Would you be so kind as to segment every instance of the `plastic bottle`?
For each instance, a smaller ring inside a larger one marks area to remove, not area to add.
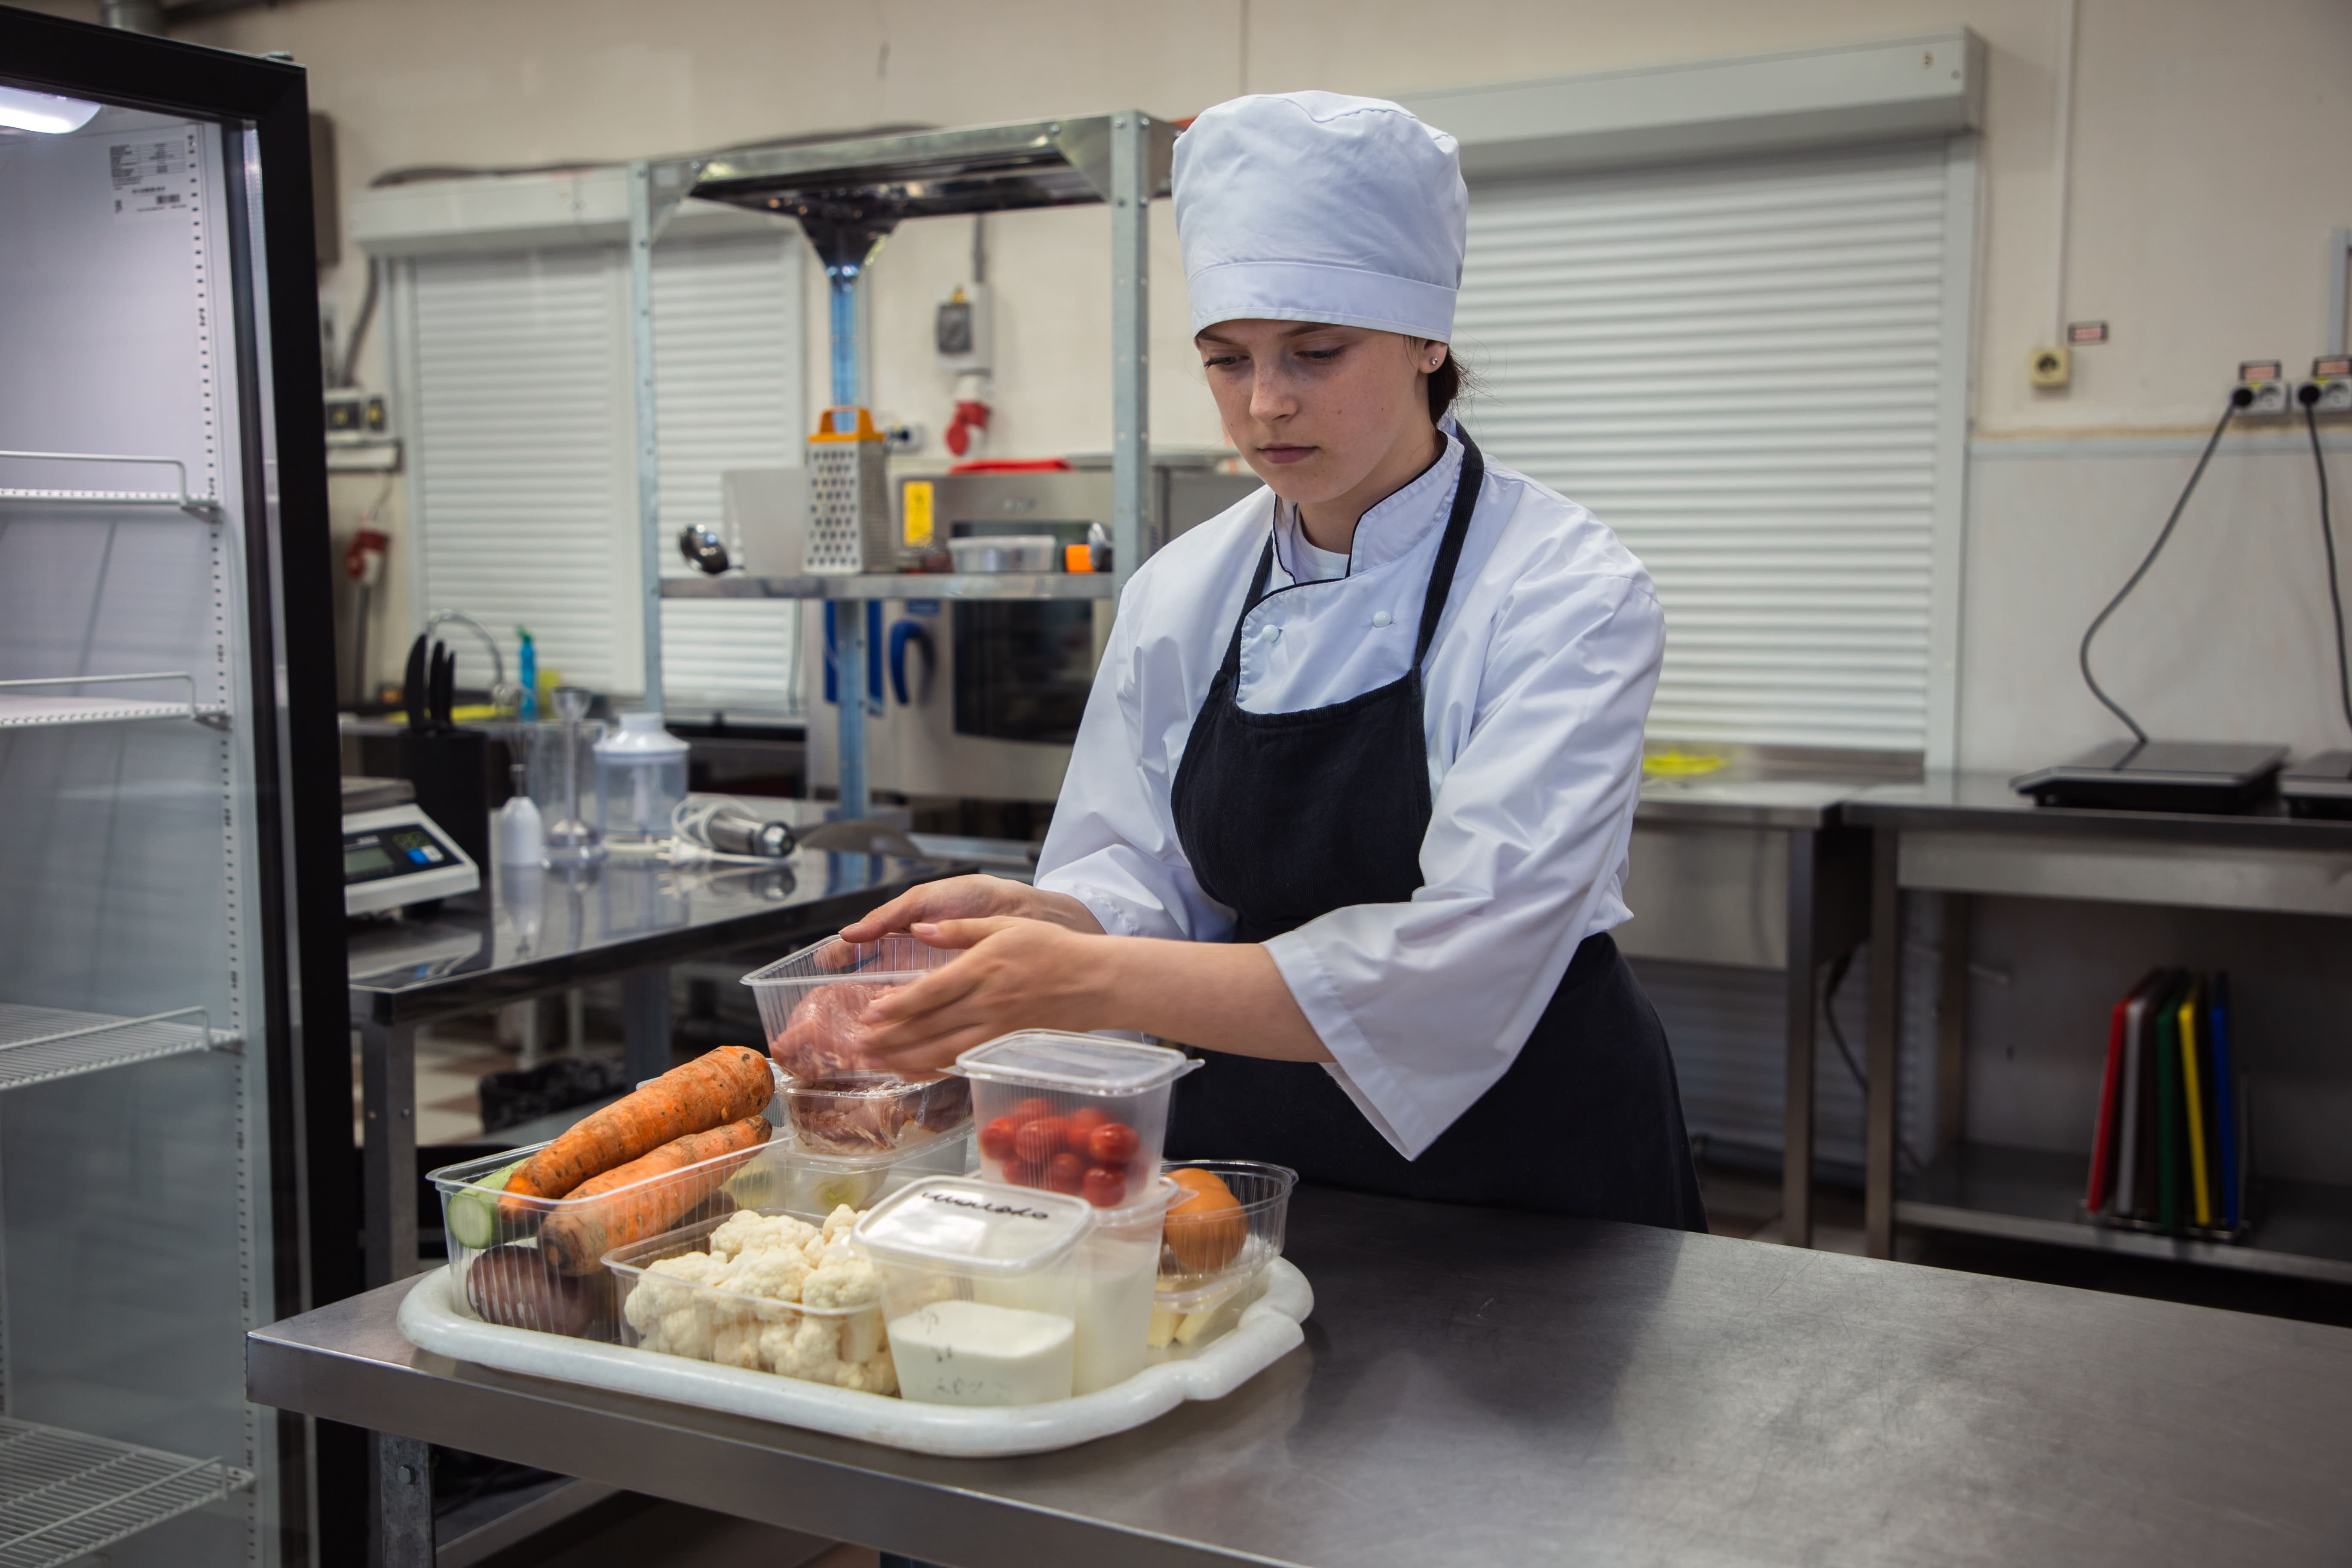
[[[509,767],[513,793],[496,816],[494,833],[495,856],[500,866],[538,866],[545,850],[542,816],[526,790],[526,766],[519,762]]]
[[[539,703],[535,640],[528,629],[518,626],[516,630],[520,644],[518,661],[518,676],[521,692],[519,707],[519,719],[525,722],[534,721],[538,718]]]

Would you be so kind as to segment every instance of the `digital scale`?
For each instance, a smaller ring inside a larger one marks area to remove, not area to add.
[[[342,840],[347,916],[381,913],[475,891],[482,885],[478,866],[415,802],[413,787],[407,781],[346,777],[342,783]]]
[[[2235,813],[2259,803],[2271,793],[2288,748],[2264,744],[2147,741],[2110,742],[2070,762],[2014,777],[2011,787],[2033,797],[2038,805],[2212,814]]]

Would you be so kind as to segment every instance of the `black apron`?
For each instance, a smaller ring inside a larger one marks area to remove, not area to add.
[[[1416,1160],[1407,1161],[1377,1131],[1322,1066],[1219,1054],[1177,1084],[1169,1146],[1174,1158],[1257,1158],[1293,1166],[1309,1182],[1446,1203],[1515,1207],[1703,1231],[1706,1227],[1667,1041],[1654,1010],[1608,934],[1585,939],[1513,1067]],[[1408,901],[1423,882],[1418,856],[1432,813],[1423,724],[1423,664],[1446,604],[1483,477],[1483,458],[1465,435],[1461,475],[1425,595],[1411,669],[1400,679],[1338,704],[1289,713],[1245,712],[1235,702],[1242,629],[1265,595],[1274,552],[1270,537],[1222,664],[1192,729],[1171,797],[1179,839],[1202,890],[1236,913],[1235,942],[1262,942],[1340,907]]]

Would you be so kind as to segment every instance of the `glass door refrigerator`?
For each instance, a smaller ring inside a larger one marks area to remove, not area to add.
[[[118,1568],[355,1561],[352,1435],[312,1432],[242,1397],[245,1331],[356,1288],[350,1058],[345,998],[328,543],[307,100],[299,68],[0,8],[0,1568],[103,1560]]]

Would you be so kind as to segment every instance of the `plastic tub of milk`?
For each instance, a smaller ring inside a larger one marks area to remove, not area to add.
[[[1145,1370],[1165,1211],[1174,1202],[1189,1195],[1178,1183],[1163,1177],[1144,1201],[1114,1210],[1097,1210],[1093,1228],[1077,1248],[1076,1335],[1074,1388],[1079,1395],[1111,1387]]]
[[[1095,1212],[1083,1199],[965,1178],[939,1177],[910,1184],[864,1215],[853,1234],[854,1246],[879,1268],[886,1326],[903,1399],[961,1405],[1024,1405],[1069,1398],[1075,1390],[1079,1342],[1078,1261],[1095,1225]]]

